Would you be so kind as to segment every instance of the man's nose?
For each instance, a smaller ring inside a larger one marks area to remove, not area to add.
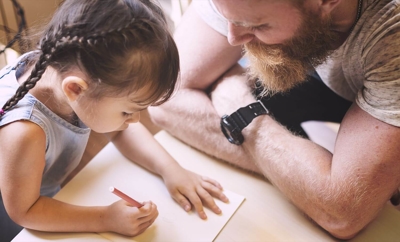
[[[248,27],[238,26],[234,24],[229,22],[228,25],[228,41],[232,46],[236,46],[245,44],[253,40],[255,36],[254,35],[251,30]]]

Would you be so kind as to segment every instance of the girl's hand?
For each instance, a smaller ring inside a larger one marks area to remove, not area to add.
[[[222,212],[216,204],[213,197],[219,198],[222,202],[229,202],[228,198],[224,195],[222,186],[216,181],[207,177],[201,176],[185,169],[177,165],[173,167],[170,165],[167,172],[163,176],[166,186],[174,200],[180,204],[185,211],[190,211],[193,205],[198,214],[202,219],[206,219],[207,217],[203,209],[203,205],[211,209],[214,213],[219,214]]]
[[[107,227],[111,231],[128,236],[135,236],[140,234],[143,232],[154,222],[158,215],[157,206],[150,201],[148,202],[144,202],[144,206],[140,208],[134,207],[125,201],[123,200],[119,200],[108,207],[106,214],[106,219]]]

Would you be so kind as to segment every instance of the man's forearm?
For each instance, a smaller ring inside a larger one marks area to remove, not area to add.
[[[264,175],[298,207],[317,223],[335,236],[341,238],[350,238],[359,231],[375,217],[385,202],[386,194],[381,193],[371,196],[376,191],[383,190],[382,185],[378,186],[380,179],[375,175],[375,182],[368,173],[379,174],[379,171],[371,171],[358,164],[356,159],[345,159],[339,154],[340,160],[336,159],[334,164],[332,154],[320,146],[308,140],[293,135],[283,127],[274,121],[270,116],[257,119],[244,130],[244,135],[246,140],[243,144],[244,149],[253,159]],[[355,174],[360,171],[360,175]]]
[[[220,118],[216,112],[209,98],[204,92],[192,89],[183,89],[178,92],[171,100],[159,107],[151,107],[149,111],[153,121],[162,128],[191,146],[217,158],[221,159],[247,170],[259,173],[258,169],[243,150],[241,147],[229,143],[220,130]]]

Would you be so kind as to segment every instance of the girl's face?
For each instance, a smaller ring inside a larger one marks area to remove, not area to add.
[[[148,107],[137,104],[140,100],[139,98],[143,96],[147,91],[142,89],[128,96],[118,97],[104,97],[99,99],[89,98],[82,98],[79,100],[80,104],[76,106],[75,111],[76,114],[84,124],[96,132],[103,133],[126,129],[130,123],[137,123],[140,119],[140,112]]]

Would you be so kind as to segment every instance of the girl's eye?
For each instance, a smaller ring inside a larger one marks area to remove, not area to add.
[[[123,112],[123,116],[131,116],[133,114],[131,113]]]

